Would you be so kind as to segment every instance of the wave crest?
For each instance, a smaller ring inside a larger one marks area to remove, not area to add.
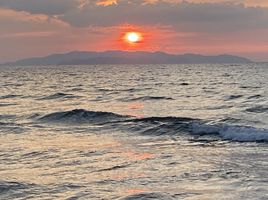
[[[46,115],[40,118],[39,117],[39,121],[57,123],[101,123],[105,122],[118,120],[124,117],[124,116],[116,114],[109,112],[92,111],[88,111],[83,109],[76,109],[74,110],[62,112],[57,112]]]

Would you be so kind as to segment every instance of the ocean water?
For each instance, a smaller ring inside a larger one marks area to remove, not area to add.
[[[0,68],[0,199],[60,199],[72,200],[99,199],[122,199],[126,200],[143,199],[180,199],[191,200],[240,199],[261,200],[268,199],[268,64],[224,65],[209,64],[211,65],[156,65],[86,66],[47,66],[11,67],[5,66]]]

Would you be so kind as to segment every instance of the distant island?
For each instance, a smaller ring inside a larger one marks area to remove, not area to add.
[[[60,54],[54,54],[44,57],[38,57],[25,59],[7,63],[1,65],[15,65],[19,66],[38,65],[80,65],[103,64],[194,64],[217,63],[251,63],[252,61],[246,58],[230,55],[225,54],[221,55],[213,56],[207,56],[196,54],[188,54],[178,55],[170,54],[162,52],[156,52],[134,51],[136,52],[128,51],[112,51],[96,52],[90,51],[86,52],[78,51],[66,53]]]

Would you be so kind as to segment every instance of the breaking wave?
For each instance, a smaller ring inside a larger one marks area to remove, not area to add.
[[[38,119],[39,121],[49,123],[76,124],[95,124],[102,125],[109,128],[117,128],[126,131],[149,135],[166,135],[187,134],[193,136],[215,135],[224,140],[228,140],[242,142],[268,142],[268,130],[247,126],[242,126],[230,124],[209,122],[197,119],[182,117],[158,117],[136,118],[130,116],[126,116],[108,112],[89,111],[81,109],[76,109],[76,110],[61,112],[52,113],[44,116]]]
[[[219,135],[222,139],[227,140],[242,142],[268,142],[268,130],[266,129],[261,129],[253,127],[247,126],[230,125],[224,124],[208,125],[210,124],[202,124],[194,123],[192,126],[192,134],[202,135],[205,134],[205,135],[210,134],[215,134]]]

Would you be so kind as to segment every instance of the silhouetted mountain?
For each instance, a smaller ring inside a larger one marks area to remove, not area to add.
[[[76,65],[99,64],[191,64],[214,63],[248,63],[253,62],[248,59],[241,57],[230,55],[207,56],[195,54],[189,54],[177,55],[169,54],[162,52],[150,52],[138,51],[134,52],[122,51],[106,51],[104,52],[71,52],[63,54],[54,54],[46,57],[42,57],[30,58],[21,60],[14,62],[7,63],[4,65],[20,65],[24,66],[29,65]]]

